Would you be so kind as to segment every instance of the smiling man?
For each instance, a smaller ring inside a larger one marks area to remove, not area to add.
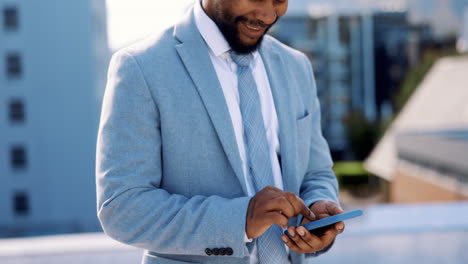
[[[236,52],[243,54],[255,51],[261,42],[266,32],[277,20],[281,16],[287,11],[288,1],[275,1],[276,3],[265,5],[264,1],[203,1],[203,8],[206,13],[217,26],[232,49]]]
[[[282,44],[265,33],[287,10],[288,0],[204,0],[196,2],[184,19],[162,33],[123,49],[114,55],[110,64],[98,138],[96,163],[98,215],[105,232],[116,240],[145,249],[143,263],[303,263],[305,257],[317,256],[330,248],[336,236],[344,230],[344,224],[340,222],[317,237],[298,225],[323,217],[343,212],[338,204],[336,179],[331,169],[332,163],[327,144],[321,134],[320,111],[312,68],[305,55]],[[282,234],[287,227],[290,237]]]

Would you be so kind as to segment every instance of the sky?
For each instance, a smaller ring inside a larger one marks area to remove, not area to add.
[[[107,8],[109,43],[112,52],[118,49],[146,36],[151,33],[160,31],[176,22],[185,12],[194,0],[106,0]],[[433,24],[436,34],[443,32],[454,32],[458,31],[460,21],[457,20],[453,12],[462,14],[463,6],[468,6],[468,0],[391,0],[403,4],[408,2],[411,11],[410,18],[413,22],[420,22],[429,20]],[[339,3],[355,3],[365,5],[377,0],[295,0],[290,2],[288,13],[294,13],[295,10],[303,10],[307,3],[340,5]],[[378,0],[384,2],[388,0]]]
[[[130,1],[126,0],[106,0],[107,8],[108,24],[109,44],[112,51],[122,47],[144,37],[153,32],[159,31],[173,24],[178,18],[182,16],[187,8],[194,0],[134,0]]]

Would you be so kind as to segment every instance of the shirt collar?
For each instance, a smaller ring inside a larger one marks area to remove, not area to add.
[[[208,46],[215,56],[221,56],[225,58],[231,58],[226,54],[231,50],[230,46],[215,23],[205,12],[202,7],[200,0],[197,0],[194,6],[194,12],[195,20],[197,27]],[[254,64],[256,62],[259,54],[257,51],[252,52]]]
[[[195,20],[197,26],[203,38],[215,56],[220,56],[226,53],[226,52],[230,51],[230,47],[222,34],[217,26],[211,18],[206,14],[201,5],[201,1],[196,1],[194,8],[194,12]]]

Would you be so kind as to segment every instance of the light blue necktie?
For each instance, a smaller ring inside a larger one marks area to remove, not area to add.
[[[250,174],[256,193],[267,186],[274,186],[274,182],[270,157],[269,156],[269,148],[261,110],[261,104],[256,84],[249,66],[253,57],[251,54],[241,55],[231,51],[231,58],[237,65],[238,87],[240,108],[244,130],[244,137],[247,155],[247,161],[248,173]],[[284,244],[281,239],[282,229],[279,225],[273,225],[261,236],[256,240],[258,251],[259,264],[281,264],[288,263],[287,254]]]

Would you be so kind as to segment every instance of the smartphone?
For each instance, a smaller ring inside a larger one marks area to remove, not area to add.
[[[363,215],[363,211],[358,209],[358,210],[349,211],[344,213],[334,215],[310,222],[303,225],[310,232],[315,235],[320,236],[324,233],[335,224],[341,221],[343,221],[351,219]],[[285,233],[286,235],[290,236],[288,232],[286,230]]]

